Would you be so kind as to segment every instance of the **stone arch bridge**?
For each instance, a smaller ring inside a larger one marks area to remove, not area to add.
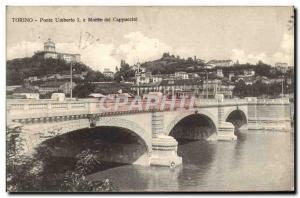
[[[243,125],[250,130],[266,129],[279,130],[290,129],[289,112],[284,107],[289,104],[288,100],[266,100],[262,101],[255,98],[235,99],[225,100],[221,98],[219,99],[196,99],[193,110],[159,110],[151,109],[146,111],[144,110],[118,111],[104,112],[99,108],[99,101],[92,99],[69,100],[65,101],[41,100],[7,100],[7,127],[12,127],[17,125],[21,127],[21,135],[24,141],[24,151],[28,154],[32,154],[37,147],[43,142],[54,137],[84,129],[88,132],[91,128],[112,127],[129,130],[143,142],[146,148],[146,152],[131,163],[146,165],[147,166],[152,165],[175,166],[181,164],[181,157],[177,157],[177,142],[175,138],[180,137],[194,139],[203,137],[203,134],[194,135],[192,129],[186,133],[178,133],[176,127],[189,127],[190,123],[195,124],[199,127],[200,131],[205,129],[206,133],[205,138],[212,140],[222,140],[233,141],[237,139],[234,133],[234,129]],[[273,123],[281,123],[276,129]],[[109,160],[115,161],[111,157]]]

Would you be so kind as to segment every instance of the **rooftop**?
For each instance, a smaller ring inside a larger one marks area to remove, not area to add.
[[[38,93],[40,92],[36,89],[25,87],[19,87],[15,89],[14,92],[15,93]]]

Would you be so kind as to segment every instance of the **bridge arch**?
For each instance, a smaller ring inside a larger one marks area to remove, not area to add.
[[[232,123],[235,127],[235,128],[239,128],[243,125],[244,125],[248,123],[248,120],[246,115],[243,110],[239,109],[234,109],[236,110],[229,111],[225,117],[225,121],[228,122]]]
[[[23,149],[24,154],[30,156],[35,153],[36,149],[40,147],[43,143],[55,138],[70,134],[75,134],[83,131],[86,135],[94,129],[99,130],[103,128],[116,128],[120,130],[129,132],[134,135],[139,139],[139,143],[143,142],[145,146],[145,155],[143,155],[142,159],[134,164],[143,164],[148,165],[148,161],[147,159],[152,150],[151,132],[147,131],[148,127],[142,127],[134,121],[124,117],[121,116],[117,117],[101,117],[95,120],[95,124],[92,128],[89,119],[83,119],[73,120],[54,122],[34,123],[30,124],[22,125],[22,131],[21,135],[24,140]]]
[[[40,151],[40,149],[47,148],[51,156],[56,157],[69,158],[73,159],[80,153],[83,151],[90,150],[95,153],[99,161],[103,162],[123,164],[129,164],[150,165],[150,149],[149,144],[144,137],[141,136],[143,129],[138,126],[133,124],[125,126],[125,121],[119,121],[120,124],[114,124],[115,120],[105,123],[101,121],[107,121],[107,119],[101,120],[93,127],[78,129],[57,135],[43,140],[36,147],[36,151]]]
[[[148,132],[138,124],[136,122],[125,119],[120,118],[108,117],[100,117],[99,120],[96,121],[96,123],[95,127],[116,127],[126,129],[131,131],[141,138],[146,144],[148,152],[152,150],[152,144],[151,139],[152,135],[151,132]]]
[[[176,117],[169,125],[167,128],[168,134],[169,135],[173,136],[175,138],[179,138],[191,140],[202,139],[206,139],[210,137],[212,135],[217,133],[217,126],[215,122],[208,115],[200,113],[186,113]]]

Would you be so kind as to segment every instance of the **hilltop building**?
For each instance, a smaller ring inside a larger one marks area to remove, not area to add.
[[[207,65],[210,65],[214,67],[220,66],[218,67],[228,67],[233,65],[233,61],[231,60],[211,60],[207,62]]]
[[[110,71],[110,69],[106,68],[105,67],[103,74],[105,76],[110,78],[114,78],[114,72]]]
[[[275,67],[287,67],[289,65],[287,63],[277,62],[276,64],[275,62]]]
[[[44,43],[44,51],[39,51],[35,52],[35,56],[38,56],[43,58],[44,59],[52,58],[53,59],[59,59],[64,60],[67,62],[80,62],[80,54],[76,54],[62,53],[56,52],[55,43],[49,38],[47,42]]]
[[[288,69],[288,64],[286,63],[281,62],[277,62],[276,64],[275,62],[275,66],[276,70],[278,70],[282,72],[282,73],[286,73]]]

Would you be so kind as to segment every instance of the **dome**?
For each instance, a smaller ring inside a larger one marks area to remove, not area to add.
[[[44,50],[47,51],[55,51],[55,43],[52,41],[51,41],[50,37],[47,42],[44,43]]]
[[[56,44],[52,41],[51,41],[50,37],[47,42],[44,43],[44,45],[54,45]]]

